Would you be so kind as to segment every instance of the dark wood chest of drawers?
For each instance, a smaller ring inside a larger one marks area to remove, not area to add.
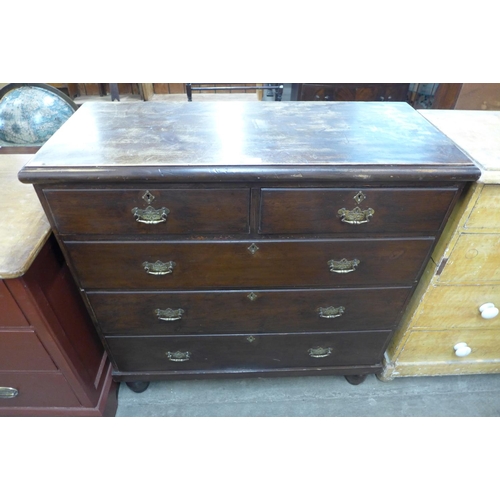
[[[33,183],[112,360],[115,379],[131,382],[175,377],[334,374],[357,376],[380,372],[383,353],[413,291],[442,229],[466,183],[479,177],[479,169],[444,136],[404,103],[240,103],[101,103],[84,105],[46,144],[20,174],[21,181]]]

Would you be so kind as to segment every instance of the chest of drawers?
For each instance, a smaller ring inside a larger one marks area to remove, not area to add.
[[[341,374],[354,384],[381,370],[383,354],[450,213],[466,184],[480,174],[473,162],[409,106],[401,103],[110,103],[85,105],[61,128],[20,173],[21,181],[33,183],[114,365],[114,379],[128,382],[137,391],[149,380],[182,377]]]

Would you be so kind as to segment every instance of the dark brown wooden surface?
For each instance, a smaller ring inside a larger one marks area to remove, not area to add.
[[[299,84],[298,95],[298,100],[303,101],[406,101],[408,96],[409,84],[405,83],[378,83],[373,84],[361,83],[303,83]]]
[[[107,339],[114,359],[119,371],[148,371],[185,370],[238,369],[242,371],[248,370],[294,368],[307,367],[311,369],[328,366],[368,365],[378,363],[388,338],[389,331],[368,332],[291,334],[273,335],[252,335],[253,340],[249,341],[249,335],[218,335],[198,337],[131,337],[125,338],[111,337]],[[318,358],[310,357],[308,349],[319,347],[331,348],[332,352],[329,356]],[[190,360],[183,362],[168,360],[167,352],[190,352]]]
[[[134,294],[130,293],[88,293],[89,299],[105,335],[156,335],[234,333],[269,333],[293,331],[297,329],[311,332],[360,330],[366,327],[366,318],[369,318],[370,328],[378,330],[392,328],[400,315],[412,287],[402,288],[390,288],[319,290],[259,291],[253,293],[257,298],[250,300],[251,290],[200,293],[192,292]],[[174,321],[160,320],[156,311],[168,308],[183,311],[181,319]],[[319,308],[340,307],[346,309],[341,316],[334,318],[321,318]]]
[[[118,242],[100,243],[66,242],[70,259],[77,271],[80,284],[84,289],[110,289],[137,290],[158,289],[162,290],[267,287],[332,287],[362,285],[413,284],[417,277],[434,241],[431,237],[422,239],[326,240],[301,241],[293,240],[256,241],[258,249],[253,256],[248,249],[253,241],[206,242],[202,241],[182,242]],[[340,260],[344,258],[361,260],[355,272],[343,274],[331,272],[328,263],[331,259]],[[161,276],[147,274],[143,266],[144,262],[157,262],[176,262],[172,273]]]
[[[377,181],[377,175],[387,180],[395,180],[395,173],[421,180],[418,174],[424,172],[428,177],[446,175],[448,168],[467,178],[475,179],[480,174],[472,162],[446,137],[406,103],[346,102],[322,103],[295,102],[180,103],[141,102],[137,103],[86,103],[57,131],[20,173],[22,182],[83,181],[136,180],[214,182],[273,180],[280,178],[294,181],[325,177],[335,179],[341,174],[346,181],[356,179],[362,172],[364,180]]]
[[[359,234],[377,232],[397,233],[435,231],[439,230],[456,192],[456,188],[440,189],[364,189],[360,191],[367,197],[360,204],[353,198],[360,190],[352,189],[262,189],[261,207],[260,234],[298,234],[346,232],[352,234]],[[374,213],[365,224],[354,225],[342,222],[338,211],[344,208],[351,211],[357,207],[362,210],[373,209]]]
[[[104,235],[145,235],[227,233],[249,233],[249,211],[250,189],[223,190],[219,189],[151,189],[137,190],[46,190],[45,195],[51,207],[59,233],[95,234]],[[158,209],[165,208],[169,210],[166,221],[155,224],[145,224],[137,221],[132,211],[134,208],[145,209],[149,206]],[[143,198],[147,191],[155,198],[148,204]]]

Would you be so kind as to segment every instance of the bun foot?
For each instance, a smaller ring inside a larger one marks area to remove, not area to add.
[[[132,382],[126,382],[126,384],[133,392],[137,393],[141,393],[145,391],[148,387],[150,383],[149,381],[136,381]]]
[[[345,378],[349,384],[350,383],[352,385],[358,385],[365,381],[367,374],[363,374],[365,375],[346,375]]]

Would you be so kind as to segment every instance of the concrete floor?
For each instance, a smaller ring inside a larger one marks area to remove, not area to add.
[[[214,380],[153,382],[145,392],[138,394],[133,392],[123,383],[119,388],[117,417],[496,417],[500,416],[500,375],[485,375],[399,378],[389,382],[381,382],[373,375],[369,375],[365,382],[357,386],[350,385],[343,377],[334,376]]]

